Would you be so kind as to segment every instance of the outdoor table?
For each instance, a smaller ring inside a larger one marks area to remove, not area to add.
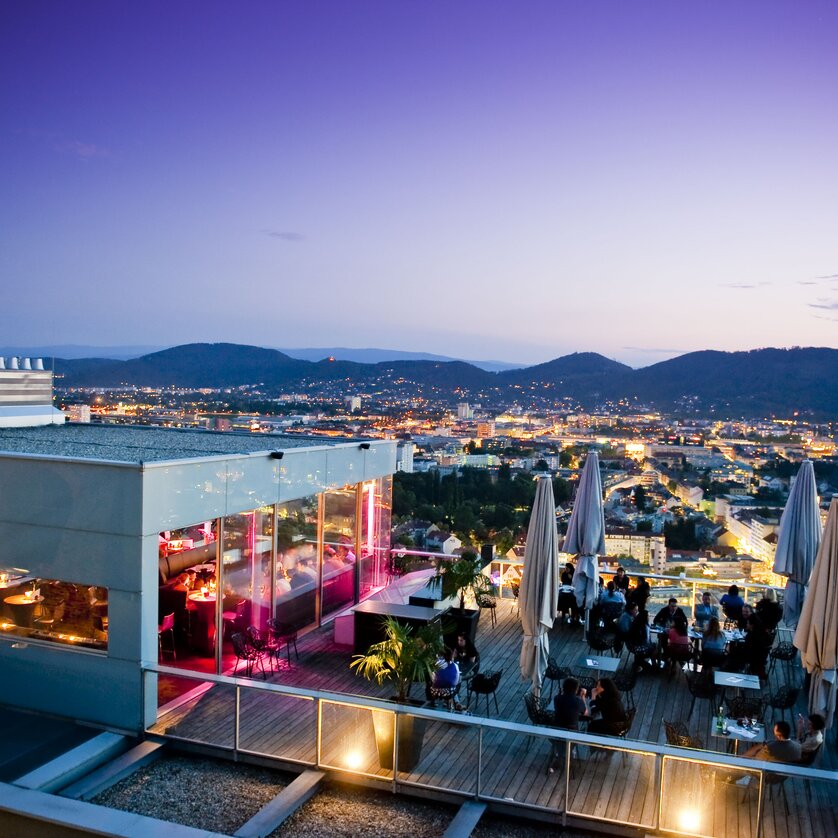
[[[616,672],[620,663],[620,659],[616,657],[606,657],[590,655],[584,655],[578,659],[577,665],[581,668],[590,670],[594,670],[598,673],[602,670],[611,673]]]
[[[44,596],[30,597],[22,594],[5,597],[4,601],[9,607],[14,619],[16,625],[23,628],[31,628],[34,621],[34,606],[44,600]]]
[[[727,734],[719,732],[716,725],[718,717],[714,716],[711,720],[710,725],[710,736],[717,738],[722,738],[728,740],[727,751],[731,750],[730,742],[734,743],[732,744],[733,755],[738,755],[739,743],[742,741],[750,743],[764,743],[766,740],[766,732],[764,724],[758,724],[755,728],[739,726],[738,720],[727,718],[728,730]]]
[[[721,686],[723,697],[727,687],[732,687],[738,690],[746,689],[759,690],[761,689],[760,681],[758,676],[754,675],[729,672],[715,671],[714,676],[714,682],[717,686]]]
[[[188,600],[195,605],[198,616],[197,622],[199,627],[197,631],[193,631],[193,642],[196,648],[205,654],[212,654],[214,648],[215,634],[215,614],[217,597],[213,594],[203,595],[199,592],[188,594]]]

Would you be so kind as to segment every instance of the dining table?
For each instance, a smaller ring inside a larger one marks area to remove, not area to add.
[[[34,622],[35,606],[42,602],[45,598],[41,595],[33,596],[29,596],[25,594],[16,594],[4,598],[4,603],[9,607],[16,625],[25,628],[31,628]]]

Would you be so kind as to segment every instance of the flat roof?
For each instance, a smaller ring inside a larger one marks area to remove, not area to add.
[[[176,460],[212,456],[247,454],[261,451],[286,450],[308,447],[331,445],[351,441],[347,438],[298,437],[280,434],[239,432],[228,432],[136,426],[119,426],[67,423],[69,424],[22,428],[0,428],[0,453],[9,453],[133,463]]]

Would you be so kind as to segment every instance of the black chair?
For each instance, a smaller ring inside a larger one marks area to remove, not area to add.
[[[467,706],[470,704],[471,694],[477,695],[477,706],[479,706],[479,696],[484,695],[486,699],[486,716],[490,716],[489,696],[493,696],[496,708],[496,712],[500,712],[497,700],[496,693],[501,677],[503,671],[496,671],[491,673],[477,673],[471,680],[469,684],[469,691],[467,699]]]
[[[613,653],[615,642],[615,637],[613,632],[597,628],[589,629],[587,641],[588,646],[592,653]]]
[[[712,675],[709,670],[701,673],[697,673],[692,675],[687,675],[687,684],[692,697],[689,714],[692,715],[696,699],[699,698],[715,702],[716,694],[716,687]]]
[[[794,708],[800,692],[800,688],[783,685],[776,692],[769,694],[765,701],[766,709],[777,710],[781,711],[781,718],[785,719],[785,711]]]
[[[289,668],[291,665],[290,648],[293,645],[296,660],[299,660],[297,645],[297,629],[290,625],[282,623],[272,618],[267,620],[266,625],[272,635],[277,647],[276,656],[278,665],[278,654],[281,647],[285,646]]]
[[[721,668],[724,666],[726,659],[726,655],[724,651],[710,649],[702,651],[701,656],[701,661],[702,667],[706,670],[711,670],[715,668]]]
[[[263,679],[266,679],[266,675],[261,654],[257,653],[248,642],[245,634],[240,632],[235,632],[230,638],[236,658],[236,664],[234,668],[233,675],[235,677],[241,662],[245,663],[245,675],[251,678],[254,664],[258,662],[262,669]]]
[[[630,668],[621,672],[615,674],[613,678],[614,683],[618,690],[626,695],[628,702],[630,708],[635,708],[635,700],[633,694],[637,679],[637,670],[634,668]]]
[[[174,637],[175,616],[173,612],[164,616],[162,621],[158,628],[158,642],[159,656],[162,661],[165,652],[171,654],[176,661],[175,635]],[[163,639],[163,635],[168,635],[171,645],[169,649],[164,648]]]
[[[263,658],[268,656],[273,672],[273,660],[278,650],[278,648],[270,632],[261,633],[256,627],[251,625],[245,628],[246,641],[251,648],[255,653]]]
[[[548,662],[544,677],[549,683],[549,687],[548,700],[552,697],[554,685],[570,676],[571,672],[563,667],[559,666],[553,656],[548,656]]]
[[[481,614],[483,610],[488,610],[491,618],[491,624],[493,627],[497,625],[496,608],[496,601],[494,597],[486,594],[478,596],[477,601]]]
[[[773,647],[769,653],[770,665],[769,663],[768,675],[770,676],[776,665],[777,661],[782,661],[786,675],[786,681],[790,681],[790,668],[795,660],[797,655],[797,648],[790,642],[780,642]]]
[[[727,701],[729,717],[733,719],[752,718],[756,718],[759,722],[763,721],[765,705],[762,699],[743,696],[735,696]]]
[[[445,702],[446,709],[450,711],[454,709],[454,704],[460,689],[460,683],[450,687],[434,686],[429,684],[427,690],[427,695],[433,706],[438,701]]]
[[[681,722],[669,722],[664,720],[663,723],[665,729],[667,744],[674,746],[685,747],[689,747],[688,742],[692,740],[688,729],[685,723]]]
[[[543,699],[537,697],[532,693],[528,691],[524,696],[524,700],[529,720],[533,725],[555,727],[555,712],[547,708]],[[551,750],[548,765],[547,772],[551,774],[555,764],[560,756],[560,748],[555,741],[551,740]],[[532,741],[532,737],[528,737],[526,750],[528,751]]]

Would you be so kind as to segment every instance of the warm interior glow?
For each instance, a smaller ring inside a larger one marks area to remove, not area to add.
[[[360,751],[350,751],[345,758],[345,763],[346,767],[352,770],[359,770],[363,763],[362,757]]]

